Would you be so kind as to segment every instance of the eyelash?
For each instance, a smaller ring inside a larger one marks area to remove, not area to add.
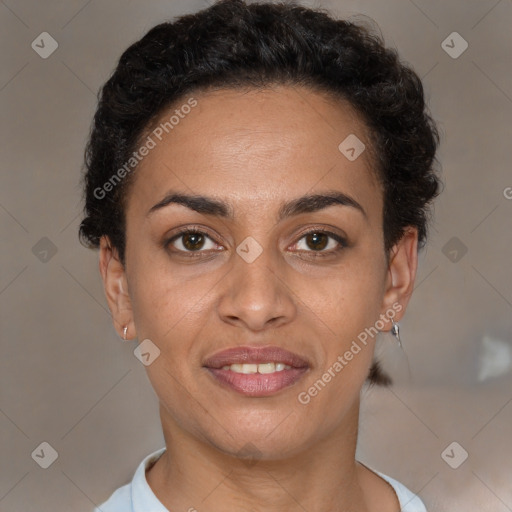
[[[323,234],[335,240],[339,245],[336,249],[332,249],[328,251],[323,250],[317,251],[312,250],[306,251],[298,251],[309,253],[312,258],[322,258],[336,254],[348,246],[346,239],[336,233],[319,228],[317,229],[313,228],[300,234],[298,241],[293,245],[295,245],[310,234]],[[193,227],[189,227],[175,234],[169,239],[164,242],[165,249],[175,241],[187,234],[197,234],[205,236],[215,243],[212,237],[202,229]],[[186,254],[186,257],[202,257],[205,250],[192,251],[177,249],[176,252]]]

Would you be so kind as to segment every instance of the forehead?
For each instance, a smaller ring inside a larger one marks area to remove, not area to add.
[[[225,89],[198,93],[185,97],[163,113],[142,138],[143,143],[149,136],[155,145],[139,164],[135,174],[129,201],[139,208],[150,207],[169,189],[221,198],[234,203],[239,210],[249,209],[260,203],[269,206],[316,190],[335,189],[351,194],[357,201],[367,203],[369,208],[381,209],[381,193],[372,168],[367,127],[351,106],[347,103],[304,88],[277,86],[270,89],[233,90]],[[197,102],[193,108],[180,108],[191,98]],[[362,148],[365,143],[366,149],[354,160],[352,146],[357,152]]]

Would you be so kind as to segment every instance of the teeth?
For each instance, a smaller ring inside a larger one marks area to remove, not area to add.
[[[266,374],[273,373],[276,371],[276,364],[272,362],[268,362],[270,363],[263,363],[258,365],[258,373],[262,374]]]
[[[222,367],[223,370],[228,370],[233,371],[237,373],[250,374],[258,373],[263,374],[268,374],[285,370],[286,369],[291,369],[291,366],[282,363],[266,362],[268,363],[252,364],[237,364],[227,365]]]

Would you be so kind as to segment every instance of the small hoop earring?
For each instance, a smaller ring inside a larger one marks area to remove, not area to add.
[[[396,339],[401,349],[403,349],[403,348],[400,337],[399,329],[399,325],[393,320],[392,319],[392,324],[391,333]]]
[[[123,340],[126,341],[127,339],[127,331],[128,327],[126,325],[123,330]]]

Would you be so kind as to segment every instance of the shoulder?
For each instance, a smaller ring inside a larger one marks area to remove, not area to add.
[[[132,510],[131,485],[132,484],[128,484],[121,487],[114,491],[107,501],[106,501],[98,507],[94,509],[94,512],[127,512]]]
[[[147,482],[145,474],[147,469],[154,463],[165,450],[165,447],[148,455],[141,461],[134,474],[132,481],[114,491],[107,501],[95,508],[93,512],[160,512],[166,510],[153,493]]]
[[[373,474],[373,480],[374,488],[378,490],[379,486],[376,481],[377,477],[382,484],[385,482],[390,486],[396,497],[400,506],[400,512],[427,512],[425,505],[420,498],[403,484],[397,480],[358,461],[361,466],[367,470],[367,475]],[[384,493],[378,494],[374,494],[376,503],[384,499]]]
[[[419,497],[410,490],[404,485],[398,481],[382,473],[376,472],[391,485],[397,495],[401,508],[401,512],[427,512],[426,507]]]

